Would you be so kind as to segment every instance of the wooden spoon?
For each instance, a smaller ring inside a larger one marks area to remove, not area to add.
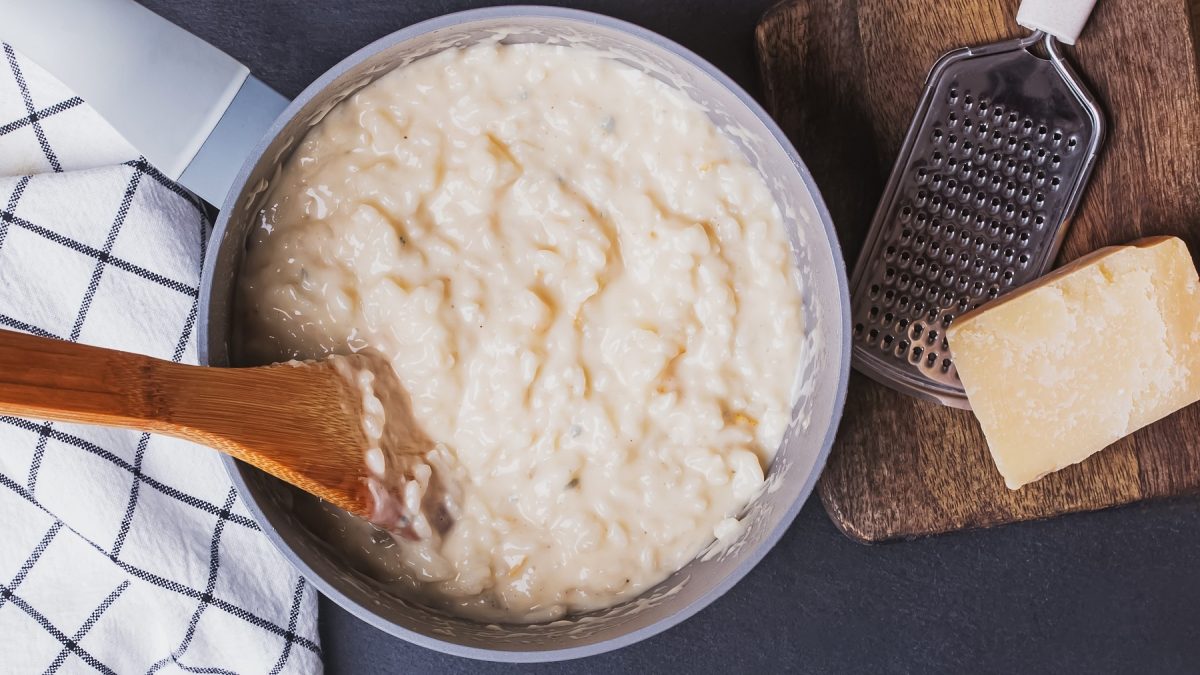
[[[8,331],[0,330],[0,413],[24,417],[129,428],[175,436],[206,445],[245,462],[356,515],[370,519],[376,507],[367,485],[366,450],[369,444],[363,425],[363,393],[328,362],[311,362],[244,368],[216,368],[184,365],[140,355]],[[344,357],[354,369],[368,368],[378,378],[397,380],[389,364],[381,355],[362,353]],[[405,408],[398,417],[389,410],[387,425],[408,424],[408,432],[422,439]]]

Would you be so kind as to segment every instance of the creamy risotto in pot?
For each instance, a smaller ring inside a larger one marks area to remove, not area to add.
[[[455,523],[431,543],[375,536],[380,565],[411,596],[455,614],[494,622],[540,622],[612,605],[638,595],[693,559],[709,542],[739,530],[736,519],[761,486],[789,420],[802,337],[801,297],[781,216],[764,180],[692,100],[640,71],[583,48],[489,43],[440,53],[388,73],[339,105],[311,130],[273,180],[240,275],[236,351],[243,364],[302,359],[372,348],[386,355],[411,396],[413,413],[457,485]]]

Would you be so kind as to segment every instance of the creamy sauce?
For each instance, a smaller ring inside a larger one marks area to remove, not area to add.
[[[431,544],[375,537],[375,573],[394,575],[397,588],[447,611],[488,622],[543,622],[629,600],[686,564],[716,537],[736,536],[740,512],[757,493],[789,420],[802,341],[801,299],[779,210],[762,178],[696,104],[661,82],[585,48],[492,44],[440,53],[387,74],[335,108],[300,144],[272,184],[240,278],[238,345],[242,362],[257,363],[353,352],[369,346],[387,356],[411,398],[413,414],[438,450],[433,475],[443,471],[460,485],[455,523]]]

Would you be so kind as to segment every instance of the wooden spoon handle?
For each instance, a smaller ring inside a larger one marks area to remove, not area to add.
[[[247,368],[211,368],[191,366],[103,348],[0,330],[0,414],[137,429],[180,437],[207,445],[248,463],[354,513],[363,514],[369,510],[363,480],[366,468],[362,454],[338,449],[367,445],[361,425],[361,408],[347,408],[357,399],[334,369],[313,365],[298,367],[282,365]]]
[[[0,412],[25,417],[43,418],[60,421],[165,431],[168,425],[162,413],[162,400],[156,401],[150,385],[164,369],[187,367],[145,356],[9,331],[0,330]]]

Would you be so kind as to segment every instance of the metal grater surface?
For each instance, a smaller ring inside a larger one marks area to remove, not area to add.
[[[1104,123],[1098,107],[1062,56],[1054,39],[1037,31],[1026,38],[948,53],[934,66],[851,279],[854,367],[872,378],[898,390],[961,408],[969,408],[944,335],[953,318],[1040,276],[1052,263],[1091,172],[1104,136]]]

